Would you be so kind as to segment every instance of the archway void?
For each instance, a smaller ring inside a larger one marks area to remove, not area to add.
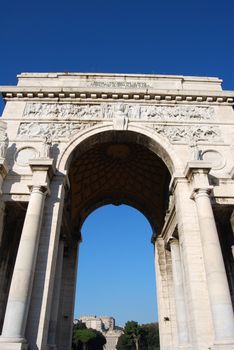
[[[131,132],[106,132],[98,138],[92,137],[85,140],[72,154],[69,161],[69,177],[71,186],[69,206],[70,206],[71,218],[73,226],[80,230],[85,219],[92,211],[101,206],[107,204],[113,204],[117,205],[124,204],[130,205],[143,213],[149,221],[155,233],[162,228],[166,211],[168,204],[168,191],[170,179],[170,174],[165,164],[159,156],[151,150],[153,142],[139,134]]]
[[[76,296],[75,317],[77,318],[83,315],[107,315],[115,317],[118,325],[124,325],[125,321],[133,319],[141,323],[153,322],[157,321],[157,309],[155,301],[156,292],[155,287],[154,255],[153,246],[150,242],[152,233],[151,227],[147,219],[137,210],[129,206],[123,205],[118,206],[106,205],[96,210],[87,217],[82,228],[82,236],[83,238],[79,253],[78,280],[76,291]]]

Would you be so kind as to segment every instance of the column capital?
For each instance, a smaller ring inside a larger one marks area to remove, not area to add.
[[[196,198],[201,197],[199,196],[204,196],[209,197],[214,187],[215,186],[208,186],[206,187],[194,188],[190,197],[191,199],[196,200]]]
[[[55,174],[56,168],[55,170],[54,160],[50,158],[36,158],[34,159],[30,159],[29,161],[29,165],[32,171],[32,172],[39,171],[45,171],[47,172],[50,179],[53,178],[51,177]]]
[[[44,187],[49,194],[49,183],[55,172],[55,168],[53,159],[45,159],[39,158],[37,159],[30,159],[29,162],[30,167],[32,171],[32,181],[28,186],[31,191],[32,191],[34,187],[38,191],[40,187],[40,190],[42,193]]]
[[[31,193],[38,193],[46,195],[48,191],[48,187],[46,186],[40,185],[34,184],[36,185],[28,185],[29,189]]]
[[[192,161],[187,163],[185,169],[184,173],[185,177],[189,179],[195,174],[202,174],[207,175],[210,171],[212,167],[212,165],[210,162],[206,162],[202,160],[198,160],[196,161]]]
[[[212,167],[212,164],[201,160],[198,161],[188,162],[185,171],[185,175],[189,182],[192,186],[195,189],[200,188],[204,188],[209,187],[209,180],[208,175]]]

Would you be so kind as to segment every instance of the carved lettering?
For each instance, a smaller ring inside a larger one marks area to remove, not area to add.
[[[89,86],[94,87],[113,88],[145,88],[149,88],[153,87],[151,85],[144,82],[135,82],[117,81],[95,81]]]

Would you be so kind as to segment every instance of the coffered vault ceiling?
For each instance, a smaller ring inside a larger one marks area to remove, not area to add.
[[[98,144],[81,154],[72,162],[70,170],[71,194],[71,206],[72,220],[73,224],[81,226],[87,216],[95,209],[105,204],[116,204],[114,205],[127,204],[133,206],[142,212],[150,222],[154,231],[162,226],[168,199],[168,187],[170,176],[166,166],[158,156],[143,146],[125,142],[108,142]]]

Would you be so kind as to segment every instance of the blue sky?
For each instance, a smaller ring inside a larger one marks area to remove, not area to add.
[[[223,87],[228,90],[234,90],[234,0],[176,0],[147,0],[143,1],[135,0],[116,1],[110,0],[89,1],[73,0],[62,1],[58,0],[24,1],[2,1],[0,11],[0,85],[16,84],[16,74],[23,72],[110,72],[218,76],[224,80]],[[81,313],[112,314],[120,324],[129,318],[141,322],[151,321],[156,315],[154,300],[155,296],[152,247],[149,242],[151,233],[145,218],[133,209],[125,207],[104,207],[93,213],[86,221],[83,228],[84,241],[81,247],[80,257],[78,294],[80,298],[76,308],[77,315]],[[95,298],[90,295],[90,286],[96,291]],[[109,291],[105,292],[107,281],[111,284]],[[112,268],[116,276],[116,281],[111,274]],[[100,272],[103,283],[99,284]],[[106,264],[106,257],[112,264]]]
[[[106,315],[113,315],[120,326],[130,319],[136,320],[142,323],[152,322],[157,319],[155,277],[154,266],[154,256],[153,245],[150,243],[152,232],[151,226],[144,216],[137,210],[125,205],[117,206],[110,205],[99,208],[88,217],[83,226],[82,231],[83,242],[80,247],[78,272],[77,301],[75,311],[75,315],[79,316],[83,314]]]

